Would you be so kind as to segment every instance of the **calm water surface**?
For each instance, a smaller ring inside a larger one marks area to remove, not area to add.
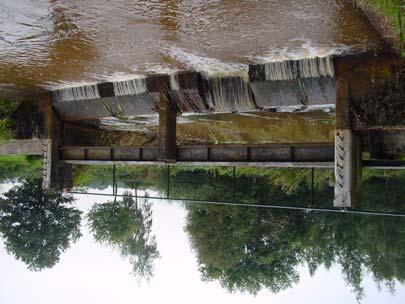
[[[151,199],[117,198],[84,194],[77,194],[73,205],[32,204],[26,201],[5,214],[3,206],[0,219],[2,238],[0,245],[0,266],[2,270],[0,303],[66,303],[77,302],[119,303],[175,301],[181,303],[213,301],[227,303],[267,303],[271,301],[278,303],[310,302],[315,303],[401,303],[405,297],[404,243],[405,223],[404,218],[282,210],[247,206],[264,200],[289,205],[310,206],[311,191],[306,181],[308,170],[294,170],[295,179],[284,170],[273,172],[271,185],[264,185],[258,170],[257,177],[237,177],[237,200],[246,202],[246,206],[215,205]],[[222,173],[185,172],[180,169],[174,172],[170,196],[208,200],[227,200],[232,181]],[[363,205],[366,210],[403,212],[403,174],[367,173],[364,184],[365,199]],[[118,193],[147,194],[152,197],[166,196],[164,175],[160,176],[154,171],[120,171]],[[328,170],[316,170],[312,203],[324,208],[333,202],[333,188],[328,182]],[[97,176],[86,190],[100,194],[111,194],[113,190],[106,169],[97,169]],[[0,188],[3,195],[16,183],[3,182]],[[30,184],[19,189],[28,189],[35,192]]]

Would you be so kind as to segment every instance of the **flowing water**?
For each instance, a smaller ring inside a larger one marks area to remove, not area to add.
[[[0,88],[3,96],[27,94],[55,87],[112,79],[116,81],[123,80],[129,75],[156,72],[166,72],[181,69],[193,69],[206,72],[211,75],[238,72],[245,69],[245,64],[322,56],[345,52],[355,52],[378,48],[379,42],[378,36],[365,17],[347,0],[282,0],[220,1],[178,0],[128,1],[84,0],[79,3],[65,0],[50,1],[46,0],[3,0],[0,4]],[[272,72],[271,64],[265,72],[269,79],[291,77],[295,70],[287,69],[283,75]],[[137,92],[142,89],[142,85],[125,83],[115,88],[118,94],[128,90]],[[314,75],[309,61],[307,72],[300,76]],[[321,75],[330,75],[331,69],[326,65]],[[65,95],[69,98],[73,94],[67,90]]]

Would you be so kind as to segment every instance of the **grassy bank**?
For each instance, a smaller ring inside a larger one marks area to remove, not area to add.
[[[405,56],[404,37],[405,33],[405,13],[404,15],[405,5],[403,0],[357,0],[361,5],[372,9],[385,19],[386,22],[391,25],[394,30],[396,34],[396,39],[399,43],[399,48],[403,56]]]
[[[10,118],[12,114],[17,108],[19,106],[19,102],[13,102],[0,100],[0,143],[13,138],[14,137],[14,133],[12,129],[12,123]]]
[[[11,155],[9,156],[0,156],[0,181],[9,180],[19,178],[38,178],[42,176],[42,159],[38,157],[34,156]]]

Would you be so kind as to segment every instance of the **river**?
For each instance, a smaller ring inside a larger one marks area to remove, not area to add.
[[[49,88],[110,79],[116,80],[133,74],[171,71],[181,69],[194,69],[210,72],[228,72],[242,69],[247,63],[264,62],[320,56],[350,52],[358,52],[378,48],[380,41],[376,32],[362,13],[346,0],[268,0],[235,1],[217,0],[204,1],[192,0],[115,1],[97,0],[84,0],[79,3],[70,1],[22,0],[3,0],[0,4],[0,86],[3,96],[29,95]]]

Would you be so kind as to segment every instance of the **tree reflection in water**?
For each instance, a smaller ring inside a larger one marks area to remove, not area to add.
[[[121,201],[111,201],[101,204],[95,204],[90,211],[88,215],[88,220],[90,228],[97,242],[107,244],[118,249],[125,258],[128,258],[132,266],[132,270],[134,275],[140,278],[145,278],[149,280],[153,275],[154,260],[159,257],[155,236],[151,236],[152,216],[151,205],[147,202],[143,202],[142,206],[139,206],[137,201],[127,192]]]
[[[70,205],[74,201],[73,197],[59,192],[42,190],[42,179],[35,179],[33,180],[23,180],[21,185],[15,187],[4,194],[4,198],[0,198],[0,232],[4,239],[6,250],[27,265],[30,270],[38,271],[47,268],[51,268],[59,261],[61,253],[68,249],[71,242],[76,242],[81,236],[80,230],[81,212]]]
[[[299,281],[297,266],[306,261],[312,276],[321,264],[327,269],[336,263],[341,266],[346,283],[351,286],[358,299],[362,298],[364,292],[361,283],[366,272],[371,272],[379,286],[384,283],[394,292],[395,280],[405,283],[405,222],[402,218],[362,216],[343,214],[322,214],[316,213],[241,207],[189,205],[186,230],[189,234],[192,245],[197,254],[200,271],[204,280],[217,280],[227,289],[231,291],[239,290],[255,294],[263,288],[267,288],[274,292],[288,288]]]

